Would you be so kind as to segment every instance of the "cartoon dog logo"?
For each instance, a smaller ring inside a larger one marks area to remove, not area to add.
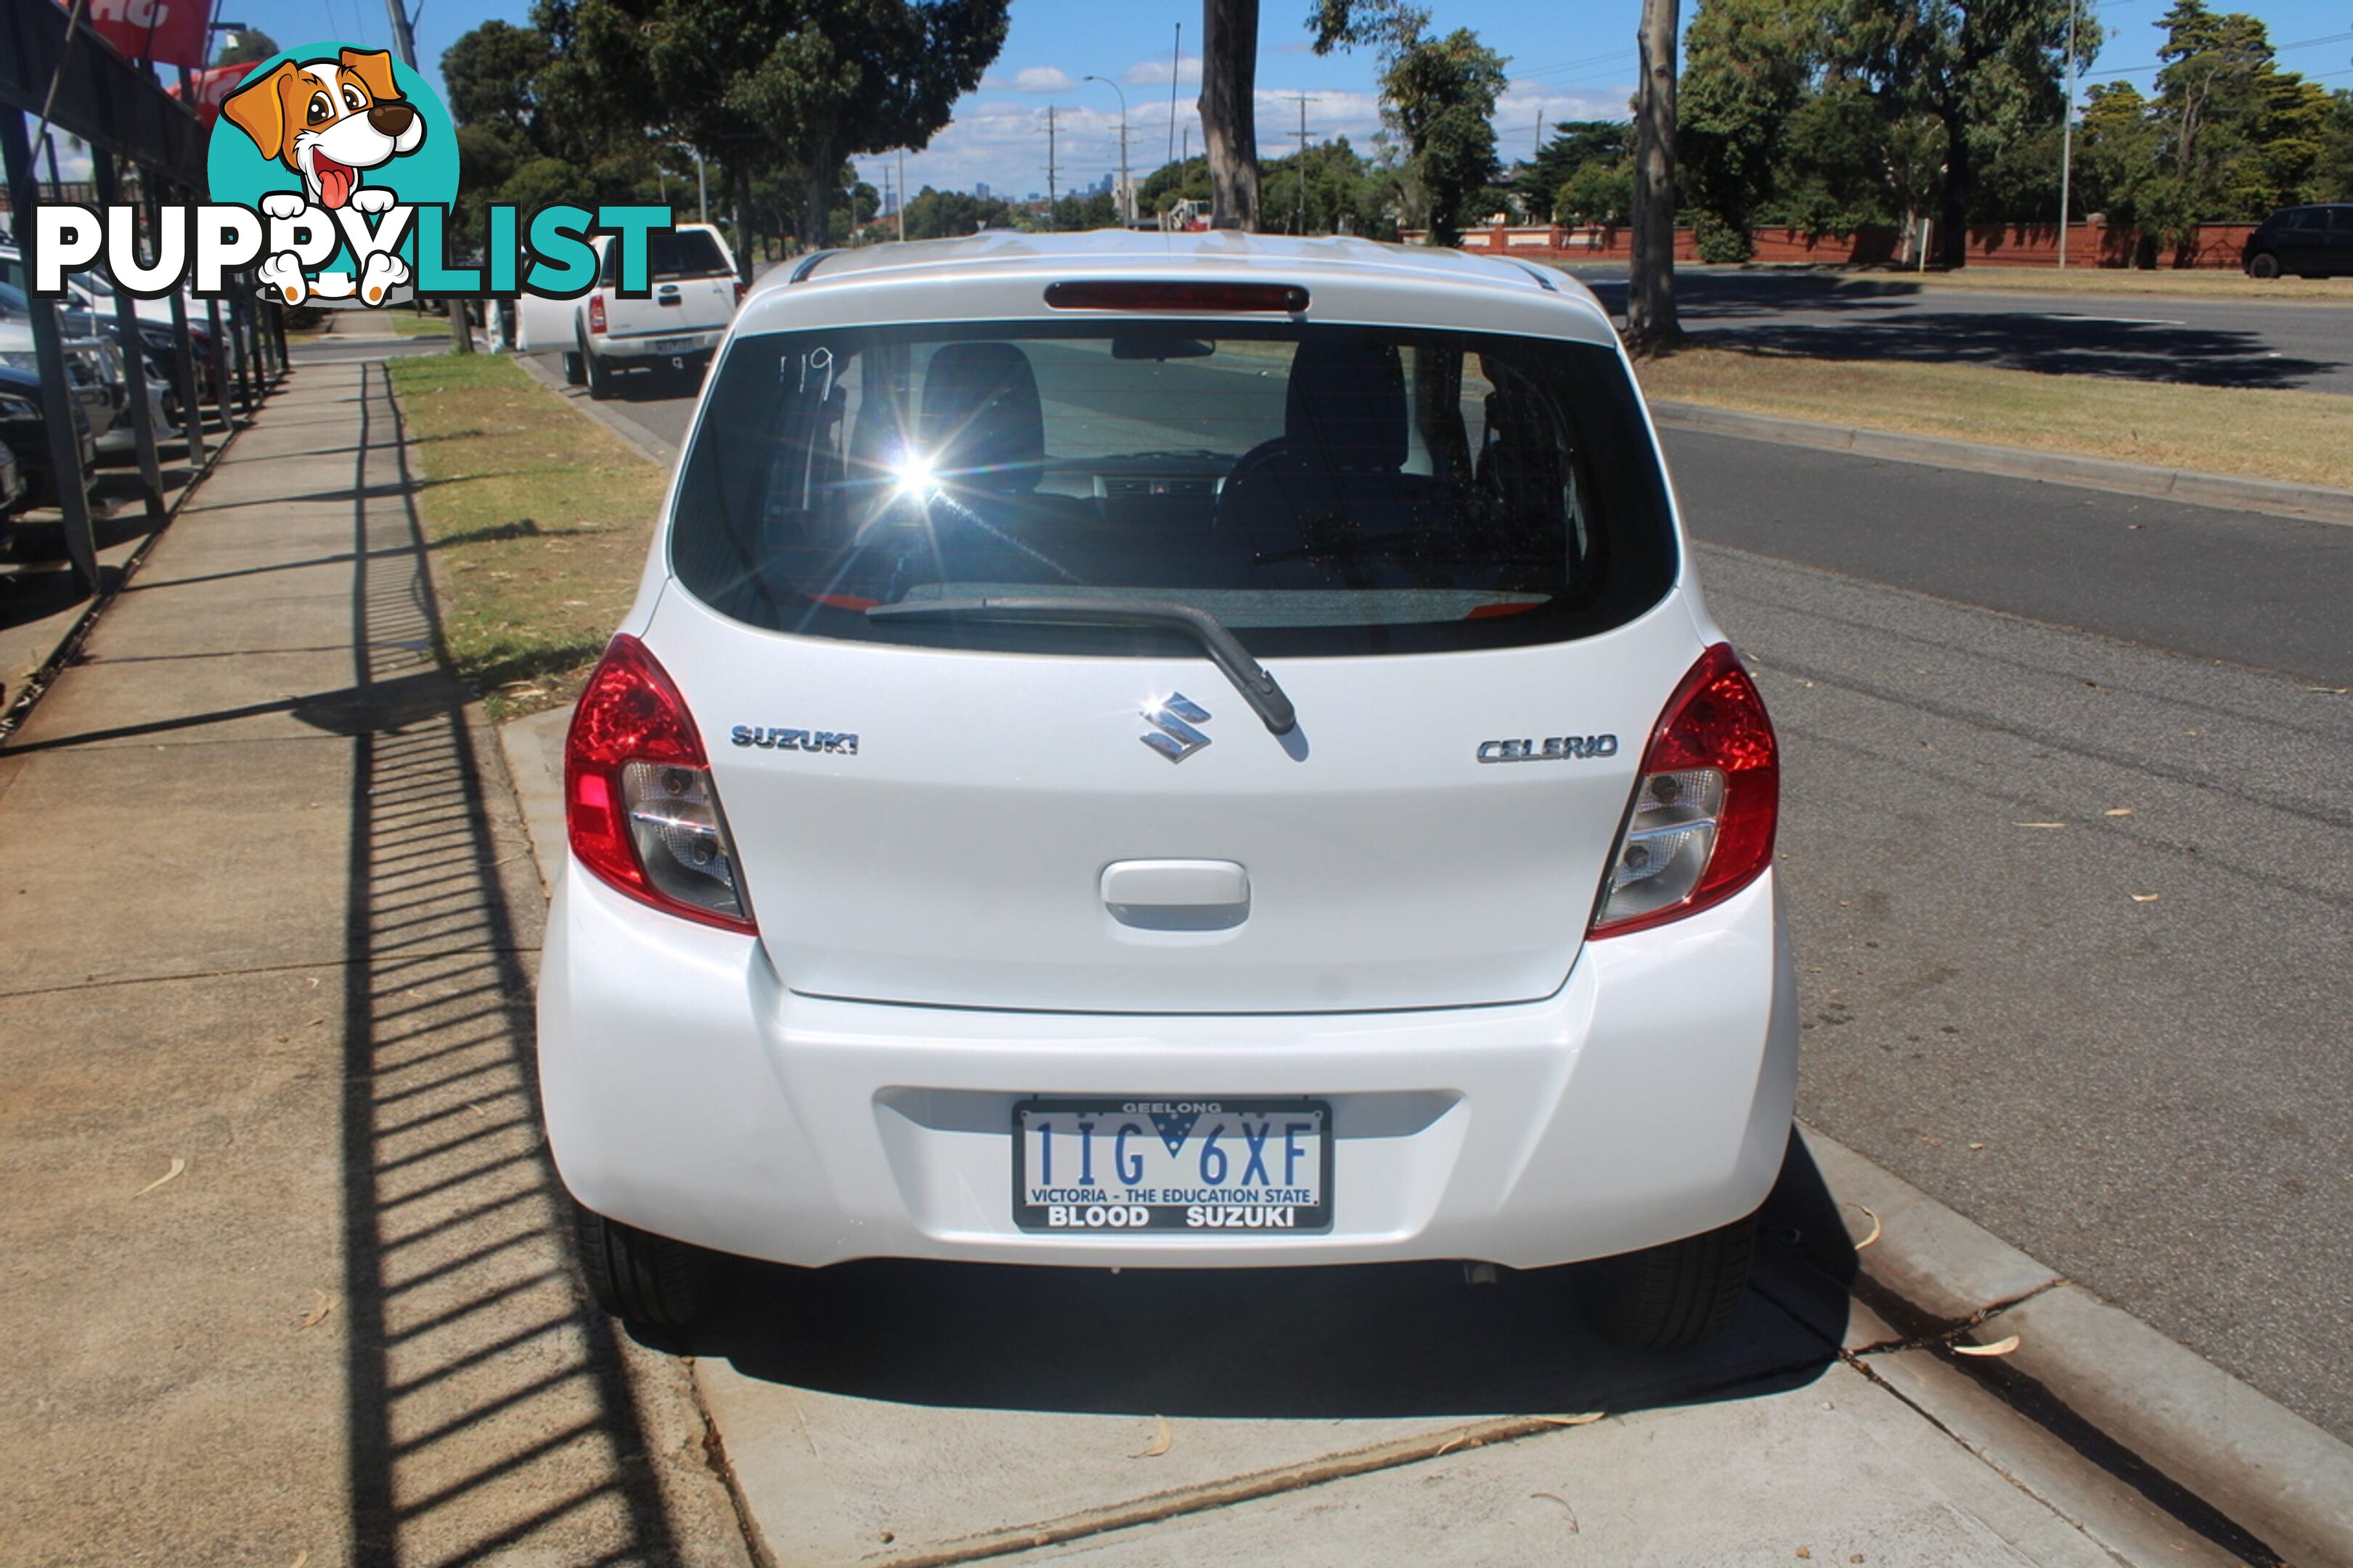
[[[417,149],[425,140],[425,119],[399,92],[389,53],[343,48],[336,58],[281,62],[269,73],[228,96],[222,113],[252,141],[264,158],[281,163],[301,178],[302,195],[277,191],[262,196],[261,208],[268,216],[292,218],[314,205],[332,212],[348,205],[360,214],[381,214],[398,203],[390,186],[363,185],[363,175]],[[299,304],[314,288],[291,251],[267,258],[256,270],[290,304]],[[390,285],[406,280],[409,268],[395,255],[380,253],[367,257],[356,292],[368,305],[381,304]],[[349,281],[331,274],[319,279],[315,291],[325,297],[349,296]]]

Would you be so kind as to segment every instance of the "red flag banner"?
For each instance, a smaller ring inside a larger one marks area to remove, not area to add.
[[[88,15],[91,26],[127,58],[169,65],[203,66],[206,58],[209,0],[89,0]]]

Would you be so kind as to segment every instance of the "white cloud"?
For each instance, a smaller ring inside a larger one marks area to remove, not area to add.
[[[1165,59],[1145,61],[1129,68],[1122,74],[1122,80],[1125,85],[1166,87],[1171,82],[1171,63]],[[1177,58],[1174,74],[1177,82],[1184,85],[1198,85],[1201,79],[1201,58],[1195,55],[1183,55]]]
[[[1544,123],[1546,139],[1550,140],[1552,124],[1563,121],[1628,121],[1630,116],[1630,102],[1635,84],[1589,90],[1567,90],[1525,79],[1511,81],[1499,100],[1495,116],[1501,153],[1506,162],[1527,158],[1539,116]]]
[[[1060,68],[1050,66],[1022,67],[1009,79],[993,74],[983,80],[982,87],[987,89],[1018,91],[1027,93],[1050,93],[1069,90],[1076,85],[1076,79]]]

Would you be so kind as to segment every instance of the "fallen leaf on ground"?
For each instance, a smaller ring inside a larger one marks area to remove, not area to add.
[[[1554,1493],[1544,1491],[1538,1491],[1528,1494],[1533,1499],[1541,1499],[1553,1501],[1561,1506],[1567,1514],[1567,1526],[1570,1533],[1581,1533],[1581,1528],[1574,1509],[1566,1500]]]
[[[2068,826],[2065,822],[2055,821],[2027,821],[2012,823],[2013,827],[2035,829],[2063,829]]]
[[[164,1174],[141,1189],[134,1196],[142,1195],[170,1182],[184,1173],[186,1167],[185,1160],[176,1156],[172,1158],[169,1168]]]
[[[1876,1213],[1863,1205],[1853,1205],[1869,1218],[1871,1225],[1869,1234],[1860,1240],[1853,1243],[1853,1249],[1858,1252],[1870,1247],[1879,1239],[1882,1233],[1882,1224]]]
[[[301,1323],[301,1330],[307,1330],[324,1321],[332,1311],[337,1304],[337,1298],[325,1290],[314,1288],[314,1303],[304,1314]]]
[[[2109,817],[2126,817],[2133,815],[2133,809],[2128,807],[2109,808],[2103,814]]]
[[[2014,1333],[1989,1344],[1982,1345],[1955,1344],[1952,1348],[1957,1354],[1978,1357],[1991,1357],[2006,1355],[2015,1351],[2020,1345],[2020,1337]]]
[[[1535,1418],[1547,1424],[1561,1426],[1577,1426],[1595,1423],[1603,1418],[1605,1412],[1595,1411],[1566,1415],[1540,1415]]]
[[[2159,899],[2160,895],[2157,893],[2148,893],[2147,894],[2135,894],[2131,895],[2133,901],[2143,903],[2156,901]]]
[[[1812,1554],[1809,1546],[1800,1545],[1796,1548],[1794,1555],[1799,1559],[1805,1560],[1810,1560]]]
[[[1173,1430],[1170,1421],[1165,1416],[1156,1417],[1156,1427],[1154,1436],[1142,1450],[1130,1457],[1135,1458],[1154,1458],[1167,1454],[1173,1444]]]
[[[1972,1142],[1967,1146],[1973,1151],[1982,1151],[1987,1145],[1981,1142]]]
[[[300,1551],[290,1568],[305,1568],[309,1561],[309,1554],[307,1550]]]

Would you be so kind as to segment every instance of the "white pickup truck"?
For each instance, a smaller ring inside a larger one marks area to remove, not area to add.
[[[596,286],[576,301],[523,301],[517,347],[526,353],[561,349],[566,382],[575,386],[585,382],[593,399],[612,397],[619,374],[633,369],[703,370],[725,331],[744,294],[732,253],[715,226],[691,224],[648,236],[649,294],[630,300],[619,296],[618,251],[610,235],[595,239],[599,259]]]

